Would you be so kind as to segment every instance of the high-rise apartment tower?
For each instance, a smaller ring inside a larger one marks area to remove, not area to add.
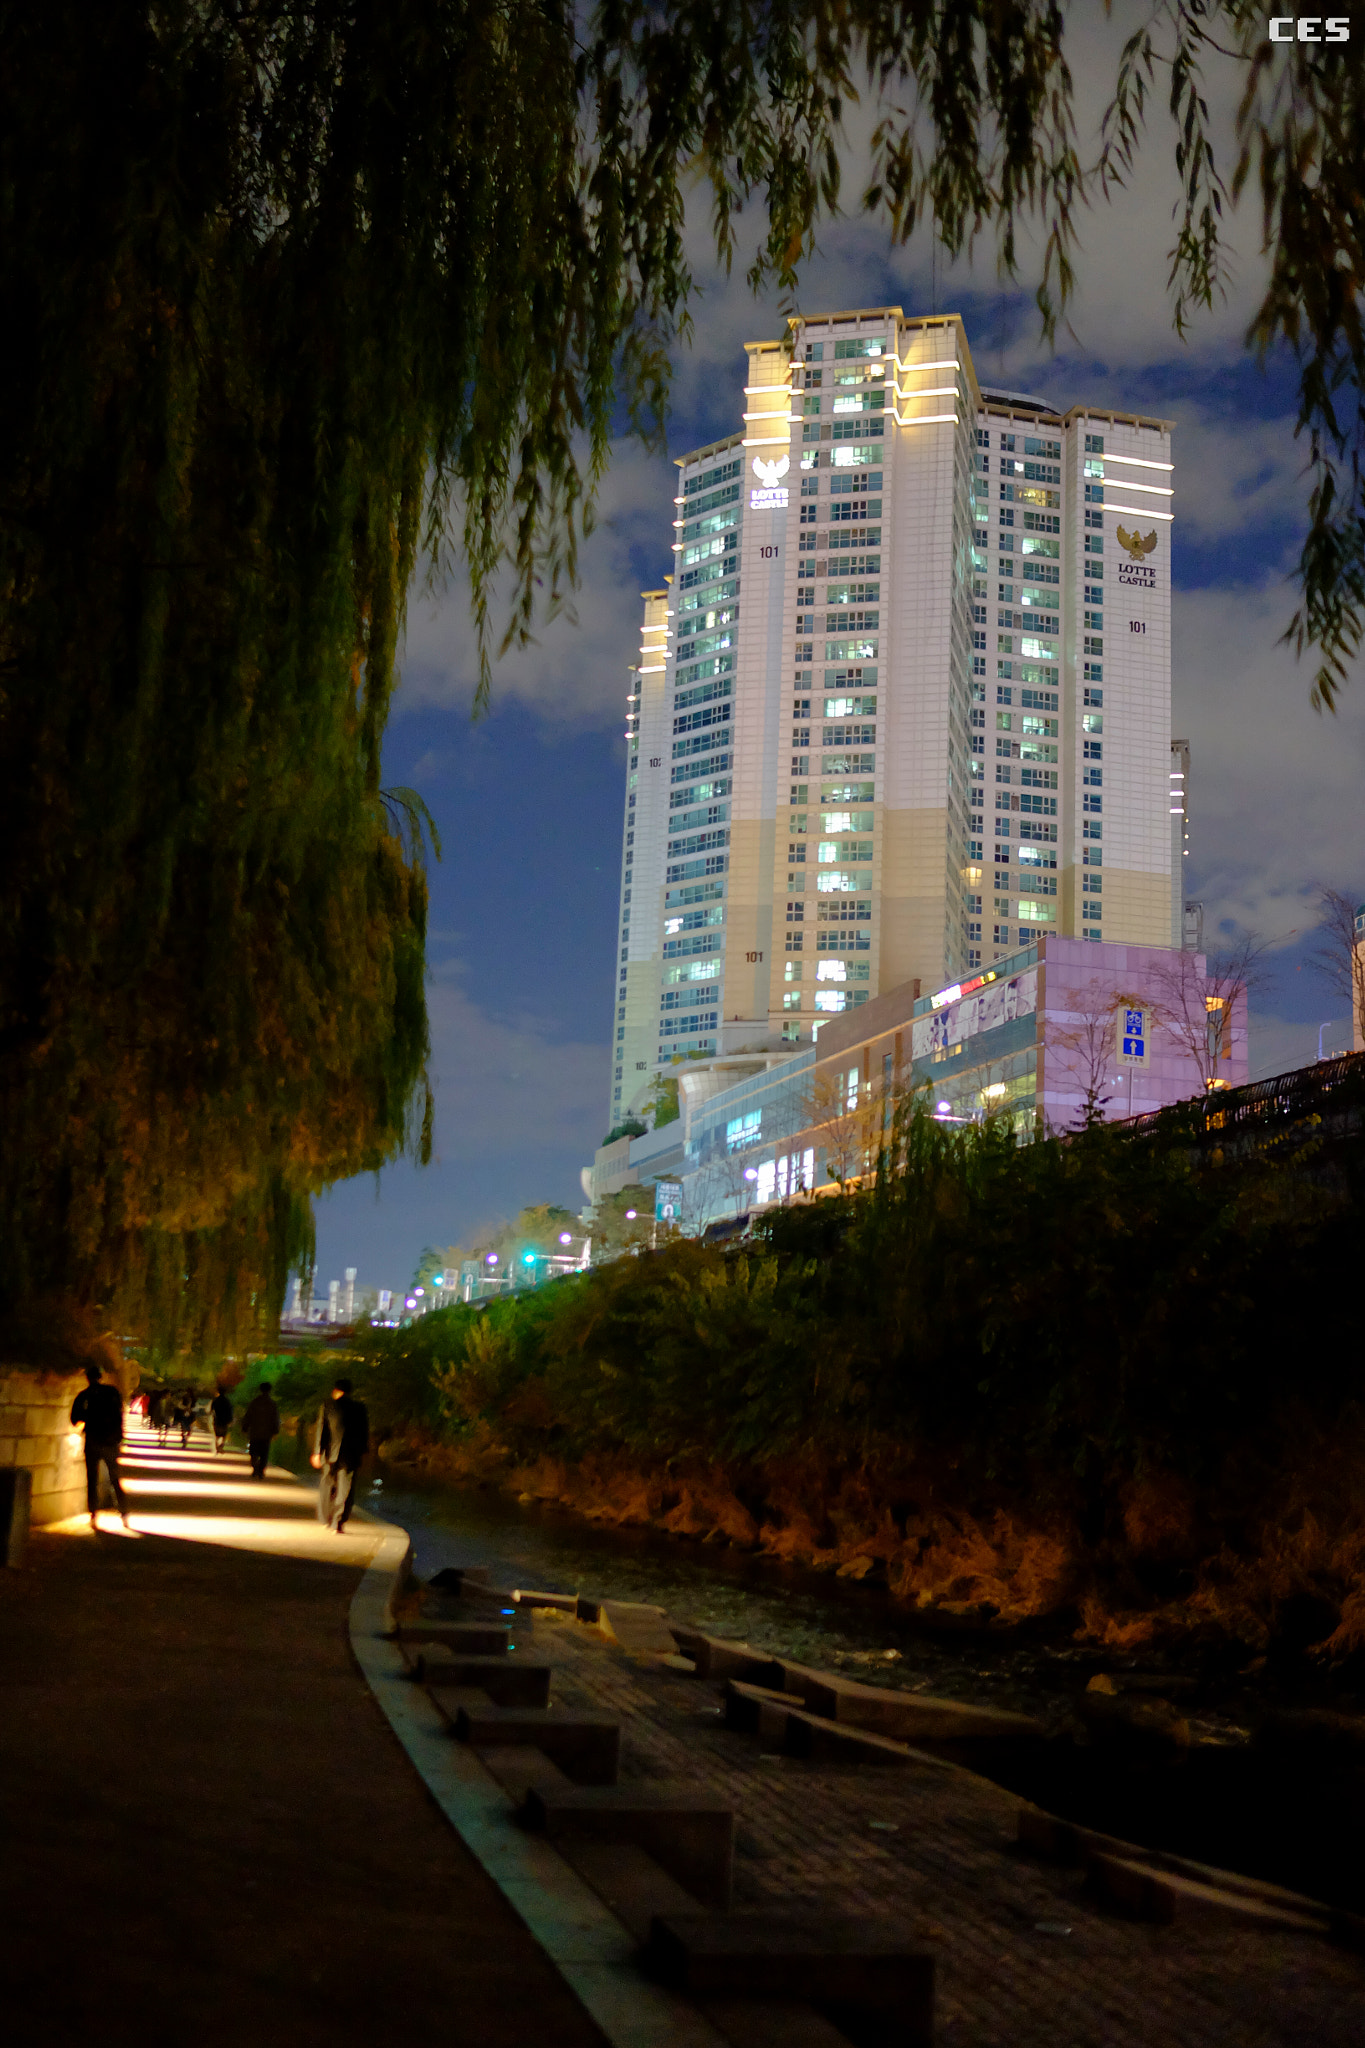
[[[648,594],[627,720],[628,766],[611,1115],[618,1122],[675,1054],[725,1054],[809,1042],[823,1019],[909,980],[930,990],[980,974],[1041,932],[1164,947],[1182,889],[1171,829],[1170,560],[1174,492],[1168,421],[1080,406],[1059,414],[1036,399],[979,386],[961,320],[879,309],[789,320],[786,338],[749,344],[739,431],[680,459],[672,576]]]

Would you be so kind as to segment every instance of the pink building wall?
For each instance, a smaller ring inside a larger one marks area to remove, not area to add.
[[[1089,942],[1049,935],[1039,948],[1039,1119],[1046,1128],[1072,1128],[1082,1120],[1087,1083],[1101,1043],[1107,1047],[1102,1083],[1109,1098],[1101,1111],[1108,1122],[1121,1120],[1205,1093],[1204,1072],[1163,1015],[1182,1007],[1177,985],[1183,982],[1185,1008],[1199,1005],[1208,989],[1205,954],[1177,954],[1168,949]],[[1154,1014],[1147,1068],[1140,1070],[1119,1065],[1113,1022],[1104,1023],[1106,1007],[1121,996],[1131,996]],[[1247,999],[1243,990],[1233,1000],[1231,1032],[1223,1037],[1227,1056],[1218,1061],[1218,1078],[1232,1088],[1244,1084],[1249,1077]]]

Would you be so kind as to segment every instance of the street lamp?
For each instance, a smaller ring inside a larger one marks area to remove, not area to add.
[[[636,1220],[637,1212],[634,1208],[625,1211],[625,1216],[626,1220]]]
[[[571,1242],[571,1232],[565,1231],[560,1233],[558,1241],[564,1246],[568,1246]]]

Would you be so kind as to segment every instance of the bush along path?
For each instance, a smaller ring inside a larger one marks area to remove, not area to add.
[[[1351,1289],[1363,1148],[1204,1158],[1158,1135],[1138,1143],[1103,1129],[1023,1146],[992,1126],[956,1133],[913,1111],[898,1118],[872,1184],[777,1211],[733,1251],[681,1239],[527,1295],[436,1313],[407,1328],[364,1336],[357,1366],[387,1451],[453,1477],[488,1479],[613,1520],[703,1535],[888,1585],[894,1597],[941,1618],[1003,1627],[1050,1616],[1114,1647],[1220,1641],[1255,1656],[1291,1636],[1339,1667],[1365,1653],[1365,1430]]]

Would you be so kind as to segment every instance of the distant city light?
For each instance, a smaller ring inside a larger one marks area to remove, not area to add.
[[[744,1170],[744,1178],[748,1181],[755,1181],[757,1178],[757,1170],[753,1167]]]
[[[940,1100],[936,1105],[936,1111],[940,1114],[947,1114],[951,1112],[951,1103],[947,1100]]]
[[[559,1242],[563,1245],[568,1246],[571,1242],[571,1235],[567,1230],[559,1234]]]
[[[424,1295],[425,1290],[420,1286],[414,1287],[414,1296],[420,1298]]]
[[[490,1252],[486,1257],[486,1263],[494,1267],[498,1262],[498,1254]]]
[[[625,1211],[626,1220],[635,1220],[638,1212],[633,1208]]]
[[[433,1286],[439,1288],[444,1285],[445,1277],[443,1273],[439,1273],[432,1276]]]
[[[527,1265],[534,1265],[536,1258],[536,1253],[532,1250],[528,1250],[523,1255],[523,1263]]]

